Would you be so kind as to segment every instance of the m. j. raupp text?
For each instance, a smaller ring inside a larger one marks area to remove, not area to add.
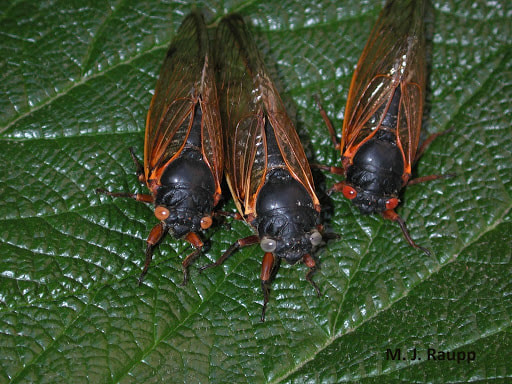
[[[409,350],[404,354],[400,348],[395,349],[387,349],[385,355],[386,360],[408,360],[413,361],[417,360],[438,361],[454,361],[458,363],[465,362],[469,363],[476,360],[476,351],[445,351],[432,348],[428,348],[424,354],[416,349]]]

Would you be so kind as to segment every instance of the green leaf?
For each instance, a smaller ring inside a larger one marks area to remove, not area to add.
[[[416,242],[432,250],[431,258],[407,245],[398,226],[375,216],[363,216],[340,196],[326,197],[324,193],[339,177],[315,172],[329,230],[341,235],[317,252],[320,268],[314,278],[324,294],[319,299],[305,279],[305,265],[282,266],[274,283],[265,324],[259,322],[262,300],[259,279],[261,250],[251,246],[232,256],[223,266],[200,273],[195,268],[219,257],[235,240],[252,232],[240,221],[208,231],[212,247],[193,267],[189,284],[181,288],[181,261],[192,250],[184,242],[167,237],[158,250],[143,286],[136,285],[144,260],[145,239],[156,221],[149,206],[133,201],[96,195],[95,188],[145,193],[138,182],[128,148],[142,154],[145,116],[166,48],[186,13],[193,8],[185,2],[45,1],[5,1],[1,8],[0,81],[0,232],[0,382],[98,383],[205,382],[456,382],[506,382],[511,378],[512,250],[512,132],[510,126],[512,91],[511,2],[436,1],[433,6],[432,60],[425,131],[454,130],[434,141],[417,165],[417,175],[456,173],[456,177],[407,188],[400,210]],[[339,153],[334,150],[312,95],[317,94],[339,133],[352,72],[383,3],[346,1],[286,2],[253,1],[208,2],[213,24],[228,12],[239,11],[250,23],[312,162],[339,166]],[[474,361],[427,361],[427,349],[474,353]],[[405,360],[386,360],[386,351],[399,348]],[[423,360],[411,360],[414,347]]]

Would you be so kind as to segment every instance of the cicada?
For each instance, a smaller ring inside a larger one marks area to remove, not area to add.
[[[399,192],[406,185],[443,177],[438,174],[411,180],[412,167],[422,150],[418,151],[423,112],[426,78],[425,43],[424,30],[425,0],[389,0],[380,14],[358,62],[351,84],[345,112],[341,144],[342,168],[330,167],[331,172],[345,174],[345,180],[334,185],[331,190],[340,192],[365,214],[380,213],[383,217],[399,224],[409,244],[428,253],[427,249],[417,245],[412,239],[403,220],[395,211],[399,203]],[[321,110],[335,142],[335,133],[326,116],[325,111]],[[429,143],[436,135],[424,142]]]
[[[322,242],[319,220],[320,204],[315,192],[311,171],[303,148],[274,83],[269,76],[259,52],[242,18],[238,15],[231,15],[222,20],[217,29],[217,59],[219,96],[225,143],[226,178],[240,216],[251,225],[257,234],[240,239],[227,250],[216,263],[205,267],[219,265],[234,252],[241,247],[259,243],[264,253],[261,272],[261,279],[264,298],[261,320],[265,319],[265,312],[269,297],[270,282],[282,259],[292,265],[302,260],[309,268],[306,278],[318,289],[311,279],[315,266],[315,261],[311,254],[313,249]]]
[[[167,52],[149,109],[146,123],[143,167],[132,152],[132,156],[136,164],[139,180],[146,183],[152,194],[138,194],[116,193],[100,190],[98,191],[116,197],[130,197],[140,201],[154,204],[154,214],[160,222],[152,228],[147,241],[145,265],[139,280],[140,282],[148,270],[154,250],[168,231],[177,238],[183,238],[197,249],[182,261],[184,277],[183,284],[187,282],[189,265],[200,253],[203,243],[197,232],[211,227],[213,211],[221,197],[221,184],[224,166],[224,154],[214,68],[210,45],[204,20],[200,13],[194,12],[185,18]]]

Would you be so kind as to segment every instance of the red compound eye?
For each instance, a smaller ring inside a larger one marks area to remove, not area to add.
[[[392,198],[386,201],[386,209],[390,210],[395,208],[398,204],[399,202],[397,198]]]
[[[344,185],[342,191],[344,197],[350,200],[354,199],[357,195],[357,191],[352,187],[348,185]]]
[[[157,206],[154,211],[154,213],[157,218],[158,219],[163,221],[164,220],[168,218],[170,214],[170,211],[166,208],[162,206]]]
[[[209,228],[212,224],[212,218],[208,216],[206,216],[202,218],[200,222],[200,225],[203,230]]]

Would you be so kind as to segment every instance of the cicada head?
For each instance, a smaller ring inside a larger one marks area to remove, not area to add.
[[[322,240],[322,236],[316,227],[305,228],[302,224],[297,221],[290,221],[288,214],[276,215],[265,221],[263,226],[259,225],[260,238],[261,236],[260,245],[263,251],[268,252],[272,252],[275,256],[283,259],[292,265],[303,258],[306,255],[311,253],[314,247],[320,244]]]
[[[379,213],[389,209],[393,209],[399,204],[398,194],[402,186],[402,175],[404,171],[404,163],[402,153],[395,143],[391,141],[374,138],[369,140],[361,146],[354,156],[352,164],[347,168],[346,179],[342,189],[343,195],[353,203],[364,214],[368,214]]]
[[[256,206],[257,218],[255,223],[260,239],[260,245],[263,251],[272,253],[277,257],[284,259],[290,264],[294,264],[312,251],[313,247],[321,244],[322,236],[317,229],[320,214],[315,210],[311,197],[303,186],[285,171],[274,172],[273,177],[261,188]]]
[[[195,154],[190,151],[168,165],[160,180],[161,185],[158,189],[155,200],[155,216],[162,221],[175,237],[180,238],[191,232],[195,232],[209,227],[212,223],[211,214],[214,205],[213,196],[215,189],[212,173],[206,164]]]

